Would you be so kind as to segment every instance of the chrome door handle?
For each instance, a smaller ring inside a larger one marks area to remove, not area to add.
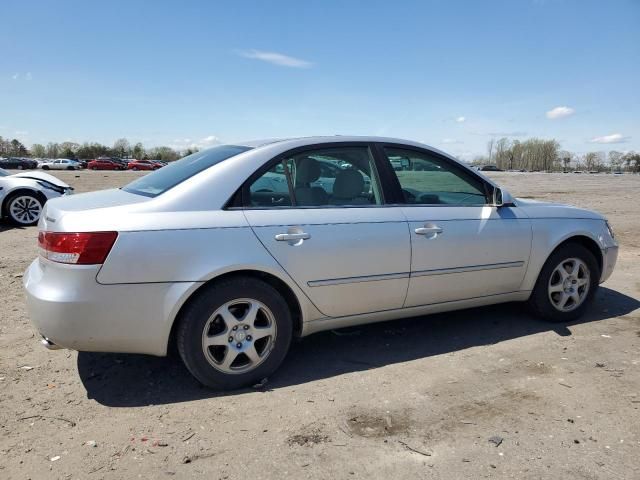
[[[299,233],[287,233],[275,234],[275,241],[290,241],[288,242],[294,241],[294,242],[302,240],[307,240],[311,238],[310,234],[303,232]]]
[[[435,236],[442,233],[443,229],[440,227],[434,226],[430,226],[432,227],[420,227],[415,229],[415,233],[419,235],[426,235]]]

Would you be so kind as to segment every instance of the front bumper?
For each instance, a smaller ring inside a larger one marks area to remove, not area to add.
[[[618,255],[619,247],[616,245],[606,247],[603,251],[603,262],[601,275],[600,279],[600,283],[605,282],[612,274],[616,264]]]
[[[96,278],[100,265],[62,265],[39,257],[29,266],[23,278],[27,299],[27,307],[33,325],[50,346],[86,351],[138,353],[162,356],[166,354],[168,341],[173,321],[182,303],[200,284],[192,282],[104,285],[97,283]]]

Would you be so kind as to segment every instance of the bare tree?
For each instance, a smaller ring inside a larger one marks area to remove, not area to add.
[[[493,152],[495,141],[496,140],[492,138],[492,139],[488,141],[487,145],[488,159],[488,163],[493,163]]]
[[[120,158],[124,158],[129,156],[131,148],[129,143],[126,138],[120,138],[114,142],[112,149],[113,155]]]

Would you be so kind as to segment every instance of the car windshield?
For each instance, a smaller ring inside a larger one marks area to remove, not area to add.
[[[126,185],[122,189],[130,193],[154,197],[163,193],[196,174],[210,167],[234,156],[251,149],[250,147],[230,145],[222,145],[198,152],[171,163],[167,166],[157,170]]]
[[[7,176],[11,175],[5,170],[0,168],[0,177]]]

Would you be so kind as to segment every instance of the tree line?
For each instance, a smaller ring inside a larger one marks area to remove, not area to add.
[[[477,165],[492,164],[503,170],[553,171],[581,170],[596,171],[623,171],[640,172],[640,153],[632,151],[624,152],[612,150],[607,153],[600,151],[580,154],[562,150],[558,141],[533,138],[523,141],[504,138],[490,140],[487,145],[487,155],[474,158],[472,164]],[[132,145],[126,138],[117,139],[111,147],[95,142],[86,142],[81,144],[73,142],[34,144],[29,149],[16,139],[4,139],[0,135],[0,157],[65,158],[86,160],[104,156],[119,158],[149,159],[167,161],[172,161],[197,151],[197,149],[189,149],[181,151],[165,146],[146,148],[139,142]]]
[[[534,138],[523,141],[501,138],[490,140],[487,145],[487,155],[475,157],[472,163],[478,165],[492,164],[503,170],[552,171],[582,170],[595,171],[623,171],[640,172],[640,153],[632,151],[622,152],[613,150],[606,153],[601,151],[579,154],[560,149],[560,143],[553,139],[549,140]]]
[[[21,157],[44,158],[62,158],[86,160],[97,158],[103,156],[119,158],[152,159],[152,160],[173,161],[197,151],[197,149],[189,149],[181,151],[165,146],[146,148],[139,142],[132,145],[126,138],[117,139],[111,147],[95,142],[86,142],[81,144],[74,142],[51,142],[45,145],[36,143],[29,149],[17,139],[8,140],[0,136],[0,157]]]

